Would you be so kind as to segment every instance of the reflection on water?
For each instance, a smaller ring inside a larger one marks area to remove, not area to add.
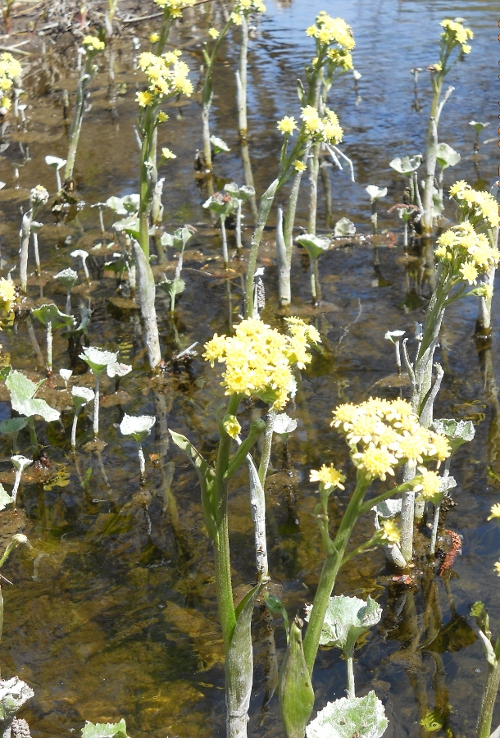
[[[24,483],[21,501],[32,551],[19,551],[5,569],[14,586],[3,585],[6,617],[0,657],[4,676],[17,673],[36,690],[25,714],[37,736],[54,736],[79,729],[84,720],[112,721],[124,715],[130,736],[200,737],[224,734],[222,643],[217,623],[211,547],[205,534],[196,478],[185,458],[169,446],[167,426],[187,434],[212,459],[216,445],[215,411],[221,399],[218,375],[199,359],[176,362],[153,384],[148,380],[137,313],[117,275],[103,269],[115,247],[91,251],[92,284],[75,293],[91,307],[90,342],[120,352],[120,360],[134,362],[134,373],[105,387],[101,421],[107,446],[100,454],[80,448],[91,435],[90,419],[80,418],[77,457],[68,454],[72,401],[57,377],[49,399],[63,410],[62,426],[50,427],[51,480]],[[346,132],[344,150],[355,164],[356,184],[343,172],[327,169],[332,201],[331,223],[348,215],[363,233],[370,233],[368,183],[390,188],[379,210],[380,244],[376,261],[369,241],[328,250],[319,261],[323,308],[311,314],[308,259],[295,258],[292,290],[297,313],[310,315],[325,339],[311,369],[302,377],[292,413],[300,423],[285,449],[278,443],[272,456],[268,492],[269,553],[273,580],[291,614],[312,598],[323,558],[312,512],[316,501],[307,473],[319,463],[346,464],[347,450],[330,428],[330,409],[341,401],[359,401],[371,393],[407,396],[383,333],[402,328],[411,337],[430,293],[424,261],[417,252],[405,253],[386,229],[400,233],[400,222],[385,212],[401,198],[402,180],[387,164],[394,157],[423,151],[430,89],[426,71],[419,75],[417,109],[411,68],[425,68],[435,60],[440,19],[460,13],[476,33],[471,56],[449,78],[456,89],[442,114],[441,138],[463,154],[451,177],[493,182],[495,142],[483,144],[476,170],[473,159],[474,133],[468,120],[492,120],[481,141],[494,132],[490,82],[496,65],[497,3],[419,1],[309,3],[272,1],[251,42],[249,152],[259,195],[275,175],[281,134],[274,128],[277,117],[299,113],[294,85],[313,49],[303,30],[323,7],[351,23],[356,39],[355,64],[361,75],[356,93],[353,77],[345,76],[333,91],[332,103]],[[355,665],[360,694],[372,686],[386,703],[391,722],[387,736],[472,735],[486,666],[466,616],[471,602],[483,598],[497,629],[500,611],[492,566],[500,548],[499,530],[484,521],[500,486],[498,459],[497,345],[477,350],[471,337],[478,306],[472,301],[454,306],[447,315],[440,360],[446,371],[436,415],[474,420],[476,441],[461,448],[451,466],[459,484],[446,525],[463,535],[463,556],[456,559],[449,581],[422,572],[418,591],[392,583],[381,552],[359,556],[340,574],[337,592],[375,597],[386,610],[379,632],[371,633]],[[160,331],[167,359],[238,320],[241,264],[235,263],[230,282],[221,276],[218,235],[201,206],[208,192],[193,175],[194,150],[201,147],[201,118],[197,98],[169,105],[170,123],[161,130],[159,145],[171,147],[179,157],[159,172],[166,177],[164,199],[166,223],[190,223],[199,229],[186,249],[183,273],[187,286],[173,320],[161,294]],[[1,240],[3,273],[16,264],[20,206],[35,183],[55,188],[43,157],[66,154],[66,134],[60,103],[64,90],[75,88],[74,61],[69,53],[31,60],[27,130],[7,130],[4,149]],[[124,36],[115,48],[111,106],[106,63],[94,81],[77,160],[76,175],[80,196],[89,204],[137,190],[137,158],[133,130],[136,115],[131,40]],[[256,674],[250,733],[256,736],[281,736],[276,697],[271,700],[285,639],[283,630],[259,608],[255,610]],[[214,74],[213,132],[229,144],[231,152],[215,159],[216,188],[233,179],[241,184],[249,161],[240,157],[235,111],[235,48],[228,48]],[[84,208],[71,223],[44,226],[38,235],[44,268],[54,272],[73,264],[69,253],[109,239],[100,229],[97,209]],[[235,588],[255,580],[246,480],[243,474],[235,480],[230,503]],[[157,415],[155,435],[146,442],[148,484],[139,486],[135,446],[117,432],[123,413]],[[345,694],[344,665],[329,651],[320,654],[315,675],[318,705]],[[26,321],[1,336],[5,354],[17,368],[33,371],[33,352]],[[277,296],[273,232],[269,230],[262,251],[267,302],[263,318],[276,323]],[[199,42],[208,19],[192,13],[182,27],[181,40],[195,74],[200,61]],[[64,304],[64,292],[47,276],[29,293]],[[70,366],[66,340],[54,335],[55,367]],[[171,279],[176,267],[169,254],[160,254],[154,271]],[[330,226],[320,179],[318,227]],[[355,544],[371,535],[372,520],[362,520],[355,533]],[[3,440],[2,479],[8,481],[10,445]],[[74,369],[84,384],[93,384],[73,351]],[[23,524],[22,512],[3,514],[14,530]],[[306,223],[307,197],[299,199],[298,223]],[[346,507],[340,495],[331,514],[334,524]],[[0,395],[2,417],[9,417],[8,396]],[[104,228],[111,229],[112,213],[104,210]],[[144,47],[150,28],[137,30]],[[14,166],[19,167],[19,189],[14,189]]]

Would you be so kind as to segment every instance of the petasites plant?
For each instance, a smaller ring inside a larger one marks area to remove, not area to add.
[[[292,372],[293,366],[304,367],[312,360],[308,347],[319,339],[317,330],[296,318],[288,318],[289,335],[284,335],[257,319],[243,320],[236,328],[233,336],[215,336],[206,344],[204,358],[213,365],[216,361],[225,364],[222,383],[229,398],[226,410],[220,409],[217,414],[219,442],[215,466],[211,466],[185,436],[170,431],[174,442],[189,456],[197,471],[201,489],[202,505],[206,526],[213,543],[215,562],[215,580],[220,619],[226,655],[227,738],[244,738],[247,734],[248,709],[253,677],[253,660],[251,634],[251,622],[255,599],[265,583],[262,576],[258,585],[250,590],[236,608],[233,599],[228,522],[228,489],[230,480],[247,460],[248,455],[267,425],[262,419],[253,420],[244,440],[239,439],[241,427],[237,417],[238,409],[243,398],[256,396],[276,409],[284,408],[295,385]],[[231,456],[231,443],[237,443],[236,449]]]
[[[47,422],[51,422],[59,419],[60,415],[59,411],[49,406],[45,400],[36,398],[35,397],[36,392],[45,380],[41,380],[37,383],[32,382],[28,377],[16,370],[11,370],[6,379],[5,383],[10,393],[12,408],[20,414],[28,418],[28,424],[33,453],[36,459],[39,454],[39,447],[34,422],[35,416],[40,416]]]

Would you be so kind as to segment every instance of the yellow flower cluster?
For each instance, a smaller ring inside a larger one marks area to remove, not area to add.
[[[215,361],[223,362],[226,366],[222,383],[228,395],[235,393],[250,396],[254,394],[277,409],[283,408],[287,401],[289,394],[294,388],[294,381],[291,370],[293,364],[302,367],[311,361],[311,357],[307,350],[311,344],[320,342],[320,336],[316,329],[297,318],[287,318],[289,335],[283,335],[258,319],[251,318],[242,321],[236,328],[234,336],[214,336],[205,346],[204,358],[213,365]]]
[[[487,272],[491,267],[498,264],[500,257],[500,252],[495,248],[491,246],[488,237],[484,234],[478,234],[470,222],[465,221],[448,230],[437,239],[436,257],[443,262],[449,262],[454,273],[460,275],[462,279],[470,284],[474,284],[480,274]]]
[[[15,287],[14,283],[10,280],[1,277],[0,282],[0,308],[9,312],[12,310],[12,306],[15,298]]]
[[[324,11],[321,11],[317,17],[315,24],[306,29],[306,35],[316,38],[321,45],[330,45],[336,43],[341,46],[350,51],[354,48],[355,44],[351,28],[342,18],[333,18]]]
[[[8,52],[0,54],[0,93],[6,93],[10,91],[13,86],[15,80],[20,78],[22,74],[22,68],[20,63]],[[7,112],[11,106],[11,99],[7,96],[3,96],[0,102],[0,107]]]
[[[450,189],[450,196],[456,199],[465,217],[470,220],[477,221],[482,219],[486,220],[491,227],[496,227],[500,222],[498,205],[496,200],[489,192],[475,190],[466,182],[461,180],[454,183]]]
[[[309,476],[309,482],[319,482],[326,491],[334,487],[338,487],[340,489],[344,489],[345,475],[337,469],[331,463],[328,467],[325,463],[317,472],[313,468]]]
[[[264,13],[266,10],[266,6],[262,0],[237,0],[234,7],[234,11],[236,14],[245,13],[243,14],[256,13]]]
[[[404,462],[422,463],[424,459],[432,458],[440,463],[450,456],[451,449],[447,440],[444,436],[422,427],[409,402],[402,399],[390,400],[372,398],[358,405],[343,404],[334,409],[332,425],[345,434],[348,443],[353,451],[352,458],[356,466],[364,471],[367,477],[385,480],[387,475],[394,475],[394,468]]]
[[[452,46],[461,45],[463,53],[467,54],[471,52],[471,48],[467,41],[473,38],[473,33],[469,28],[464,27],[460,19],[451,20],[449,19],[445,19],[439,24],[445,29],[441,35],[441,36],[447,44]]]
[[[182,12],[185,8],[194,6],[197,0],[154,0],[155,4],[159,7],[167,11],[171,18],[177,18],[182,16]]]
[[[137,101],[142,108],[158,103],[163,97],[180,93],[190,96],[193,91],[192,83],[188,80],[189,66],[184,62],[179,60],[181,52],[177,50],[158,56],[150,52],[144,52],[139,56],[138,65],[146,74],[148,81],[148,90],[137,93]]]
[[[98,37],[90,35],[85,36],[81,44],[88,54],[94,54],[105,49],[105,43],[101,41]]]
[[[350,52],[343,48],[340,49],[332,48],[327,50],[327,56],[330,61],[333,65],[342,69],[345,71],[352,70],[353,68],[353,63],[352,56]]]
[[[343,134],[343,130],[340,126],[337,115],[332,111],[325,107],[325,114],[321,117],[318,111],[315,107],[309,105],[301,109],[301,118],[304,122],[305,131],[311,136],[323,141],[336,145],[342,141]]]

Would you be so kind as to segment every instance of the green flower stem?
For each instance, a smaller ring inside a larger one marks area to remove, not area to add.
[[[266,429],[266,422],[259,418],[251,422],[250,430],[247,437],[241,444],[232,458],[224,475],[224,481],[231,479],[246,460],[248,454],[257,441],[260,436]]]
[[[494,648],[496,659],[495,665],[488,663],[488,671],[485,689],[483,695],[477,727],[476,738],[489,738],[491,731],[493,712],[500,683],[500,633],[496,641]]]
[[[268,469],[271,451],[274,425],[277,413],[277,410],[270,409],[267,418],[265,433],[263,439],[261,458],[259,466],[258,474],[261,485],[264,489]]]
[[[160,37],[157,43],[156,52],[157,55],[161,55],[164,50],[166,42],[167,42],[170,30],[173,24],[173,18],[171,17],[169,9],[165,7],[161,30],[160,31]]]
[[[327,555],[320,577],[306,634],[304,640],[304,655],[309,673],[311,676],[318,651],[321,632],[332,591],[335,584],[337,574],[340,568],[350,536],[361,511],[365,495],[371,482],[363,474],[358,471],[357,484],[341,522],[333,543],[333,552]]]
[[[228,20],[217,38],[210,55],[204,46],[203,50],[203,54],[205,65],[205,74],[202,92],[202,111],[203,133],[203,148],[205,159],[205,167],[207,171],[212,171],[212,161],[210,135],[209,121],[212,98],[212,76],[214,63],[216,58],[217,52],[229,29],[232,24],[232,20]]]
[[[93,64],[93,54],[87,53],[87,57],[84,69],[78,81],[76,92],[75,108],[73,117],[69,131],[69,143],[67,159],[64,175],[66,180],[72,180],[77,150],[82,124],[84,111],[85,91],[89,83],[92,79],[95,73],[95,68]]]
[[[149,258],[149,220],[152,204],[152,198],[154,186],[152,171],[152,165],[155,170],[155,162],[150,162],[154,152],[154,133],[156,129],[156,122],[158,111],[158,106],[146,106],[145,111],[144,120],[142,128],[142,142],[140,168],[140,179],[139,230],[139,242],[142,250],[146,257]]]
[[[46,326],[46,335],[47,357],[46,368],[48,373],[52,374],[53,352],[53,341],[52,322],[48,319]]]
[[[354,679],[353,658],[353,653],[349,654],[345,654],[346,658],[347,672],[347,680],[348,684],[347,691],[347,696],[350,700],[355,697],[355,683]]]
[[[370,512],[376,505],[397,494],[406,492],[407,490],[412,489],[414,485],[418,483],[421,477],[414,477],[413,479],[406,482],[381,494],[374,498],[372,498],[362,504],[359,511],[359,515],[361,515]]]
[[[247,78],[248,46],[249,36],[247,15],[243,12],[241,15],[241,37],[240,52],[239,69],[236,74],[237,90],[238,121],[239,133],[242,140],[246,140],[248,131],[247,114]]]
[[[319,171],[319,156],[322,143],[318,142],[312,146],[312,156],[310,162],[310,173],[309,177],[310,185],[310,198],[309,207],[308,230],[308,234],[316,234],[317,206],[317,190]]]
[[[93,414],[93,424],[94,438],[98,438],[99,428],[99,418],[100,388],[100,383],[101,373],[95,375],[95,380]]]
[[[224,477],[229,467],[231,439],[224,429],[222,423],[219,423],[220,438],[216,466],[216,471],[214,483],[214,512],[216,532],[214,540],[215,574],[219,615],[226,653],[227,655],[236,623],[236,618],[232,591],[229,538],[228,531],[228,482]],[[241,397],[235,393],[229,398],[226,415],[236,415]]]
[[[39,455],[39,446],[34,423],[34,418],[32,415],[28,420],[28,426],[30,437],[31,444],[34,458],[37,459]]]
[[[254,278],[259,248],[264,230],[279,184],[279,179],[275,179],[261,197],[256,228],[253,234],[251,244],[247,267],[245,290],[244,311],[245,318],[249,317],[253,309],[253,292]]]
[[[227,271],[229,268],[229,260],[228,249],[227,236],[225,224],[226,217],[221,214],[220,221],[221,233],[222,249],[224,268]]]

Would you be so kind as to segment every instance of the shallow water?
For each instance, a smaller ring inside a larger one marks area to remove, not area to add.
[[[39,426],[53,465],[46,484],[24,482],[19,513],[4,512],[5,526],[24,527],[33,549],[16,553],[4,569],[5,626],[0,656],[3,677],[19,674],[36,692],[24,713],[38,738],[79,731],[85,719],[101,722],[125,717],[129,735],[192,738],[224,734],[223,649],[217,622],[211,549],[204,528],[196,478],[186,459],[166,442],[165,425],[186,434],[211,459],[216,446],[215,411],[222,399],[218,376],[200,358],[152,383],[148,377],[137,313],[122,297],[116,278],[101,268],[108,256],[91,251],[92,286],[75,290],[73,304],[90,299],[93,312],[89,335],[91,344],[120,351],[120,360],[133,362],[134,372],[121,380],[118,393],[108,380],[101,413],[102,435],[108,444],[100,456],[81,447],[92,436],[90,414],[80,417],[77,460],[69,453],[71,402],[60,379],[46,397],[63,409],[63,425]],[[368,183],[389,187],[379,207],[379,227],[396,233],[396,239],[384,234],[377,270],[370,240],[328,251],[319,262],[324,309],[314,314],[309,309],[308,265],[298,253],[294,265],[294,308],[314,320],[323,335],[323,347],[304,376],[291,414],[300,422],[289,442],[294,476],[282,472],[282,446],[276,445],[269,482],[269,541],[271,572],[290,615],[312,599],[323,557],[312,512],[317,498],[307,476],[320,463],[346,464],[347,448],[329,426],[331,408],[341,401],[358,401],[375,392],[395,397],[393,355],[383,333],[399,327],[412,333],[422,311],[428,292],[419,258],[409,264],[400,245],[400,222],[385,211],[401,198],[403,181],[387,164],[393,157],[423,152],[430,92],[426,72],[420,74],[418,95],[421,111],[414,110],[412,66],[426,67],[435,60],[440,19],[461,13],[475,33],[472,54],[449,75],[455,90],[443,112],[440,137],[462,153],[462,161],[447,178],[494,184],[496,139],[482,146],[478,168],[472,159],[474,136],[469,120],[490,121],[480,141],[495,137],[497,50],[496,2],[394,2],[269,2],[268,13],[258,25],[250,54],[250,149],[257,192],[261,193],[276,174],[280,137],[274,122],[285,114],[299,114],[294,84],[313,49],[303,31],[322,8],[349,21],[356,37],[355,64],[361,75],[358,100],[348,75],[332,91],[332,103],[345,130],[344,152],[354,161],[356,184],[343,172],[332,171],[334,221],[347,214],[365,235],[370,233]],[[473,299],[456,304],[447,315],[440,360],[446,372],[436,411],[437,416],[474,419],[477,438],[458,452],[451,469],[458,482],[446,527],[463,535],[463,555],[456,559],[450,581],[424,579],[424,592],[403,603],[380,551],[360,556],[341,572],[335,592],[376,598],[385,610],[384,620],[357,652],[356,677],[360,695],[373,686],[385,703],[391,723],[386,736],[430,736],[418,717],[436,707],[447,714],[448,735],[472,737],[487,665],[467,619],[470,604],[481,598],[490,610],[494,633],[500,624],[500,604],[493,564],[499,558],[500,532],[486,517],[500,490],[496,390],[486,393],[473,334],[477,306]],[[39,235],[45,277],[42,294],[64,308],[65,295],[49,275],[73,263],[69,251],[102,242],[96,210],[87,205],[137,190],[137,156],[133,132],[135,78],[128,36],[118,42],[115,81],[125,93],[117,97],[115,121],[110,113],[106,61],[91,86],[90,109],[86,112],[76,170],[79,195],[87,204],[76,220],[56,227],[47,208],[39,217],[46,224]],[[202,207],[207,191],[193,178],[193,154],[201,145],[200,109],[196,97],[180,107],[169,104],[171,119],[161,132],[160,144],[171,147],[179,157],[162,168],[166,228],[188,222],[199,227],[185,257],[186,288],[172,322],[161,296],[160,329],[166,358],[229,327],[226,282],[220,275],[219,240]],[[75,89],[74,47],[57,54],[29,57],[27,129],[6,131],[1,177],[8,185],[0,193],[3,275],[16,264],[20,206],[25,207],[29,189],[40,182],[54,192],[53,172],[43,162],[47,154],[66,156],[66,139],[59,101],[62,89]],[[211,131],[228,142],[232,152],[216,159],[216,177],[242,183],[243,171],[235,127],[234,74],[237,47],[228,44],[217,65]],[[282,736],[277,699],[265,704],[272,685],[272,634],[261,610],[255,609],[256,663],[250,734],[257,736]],[[235,588],[255,581],[246,480],[240,474],[231,491],[231,529]],[[123,439],[117,427],[124,414],[156,414],[162,421],[145,444],[148,467],[147,486],[140,488],[135,443]],[[318,707],[345,694],[345,668],[336,651],[321,652],[314,676]],[[25,321],[2,333],[3,355],[17,369],[36,374]],[[262,252],[267,298],[264,318],[278,325],[273,230],[268,230]],[[190,13],[179,32],[196,82],[200,39],[211,18]],[[69,366],[66,341],[55,335],[55,369]],[[2,443],[2,482],[11,484],[9,440]],[[241,307],[237,262],[231,283],[234,321]],[[284,630],[278,623],[274,633],[279,662],[285,647]],[[407,645],[424,622],[424,646],[413,651]],[[355,543],[372,534],[368,518],[357,525]],[[304,186],[297,223],[307,222],[307,190]],[[175,265],[169,254],[156,271],[172,276]],[[332,525],[345,508],[345,494],[333,504]],[[11,415],[5,390],[1,390],[0,417]],[[93,378],[77,363],[78,380],[90,386]],[[326,227],[322,187],[318,226]],[[266,410],[248,404],[243,419]],[[40,283],[32,282],[29,297],[40,299]],[[151,28],[137,28],[145,49]],[[14,188],[13,166],[19,165],[19,189]],[[498,365],[498,347],[494,340],[490,357]],[[114,220],[109,210],[104,217],[108,229]],[[35,329],[44,352],[43,331]]]

